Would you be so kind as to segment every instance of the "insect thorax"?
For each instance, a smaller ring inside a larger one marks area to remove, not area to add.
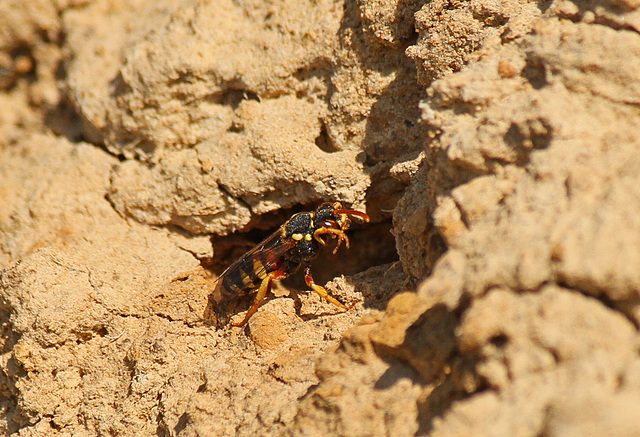
[[[293,216],[285,225],[283,230],[282,239],[291,240],[295,242],[295,246],[286,253],[285,258],[295,263],[305,263],[314,258],[318,251],[319,246],[313,237],[314,227],[311,213],[300,213]]]
[[[314,240],[309,241],[305,240],[300,240],[286,255],[287,259],[296,263],[300,263],[304,264],[309,261],[310,261],[317,255],[319,248],[318,243]]]

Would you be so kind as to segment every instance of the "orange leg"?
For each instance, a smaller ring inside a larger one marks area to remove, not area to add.
[[[325,245],[326,243],[319,235],[326,234],[331,234],[338,237],[338,242],[333,252],[335,254],[340,246],[341,242],[345,240],[345,246],[349,249],[349,240],[347,236],[343,230],[323,227],[324,228],[317,229],[314,233],[314,238],[322,244]]]
[[[333,297],[329,295],[327,290],[323,287],[316,284],[311,275],[310,269],[308,266],[305,270],[305,280],[307,285],[315,291],[323,298],[329,302],[343,309],[348,310],[354,307],[356,303],[355,302],[348,306],[344,305]]]
[[[255,298],[252,305],[247,312],[246,316],[244,318],[241,323],[236,323],[232,322],[231,325],[238,327],[244,326],[254,313],[255,313],[262,302],[265,298],[268,292],[270,291],[272,278],[269,274],[263,280],[259,288]]]

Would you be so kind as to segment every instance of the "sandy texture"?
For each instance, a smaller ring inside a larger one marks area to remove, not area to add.
[[[529,2],[524,0],[344,1],[52,1],[31,0],[0,5],[0,98],[0,434],[23,436],[234,436],[569,436],[638,436],[640,392],[640,218],[640,3],[634,0]],[[370,213],[373,223],[353,229],[350,252],[322,253],[314,273],[340,301],[357,304],[346,313],[306,291],[300,276],[283,281],[244,328],[230,327],[228,320],[240,320],[251,300],[244,298],[219,309],[210,299],[217,273],[292,214],[330,199]]]

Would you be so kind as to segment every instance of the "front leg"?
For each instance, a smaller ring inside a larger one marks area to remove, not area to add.
[[[326,242],[319,235],[325,234],[329,234],[334,236],[338,238],[338,242],[336,246],[333,251],[334,255],[337,252],[343,240],[345,242],[345,246],[349,249],[349,239],[346,234],[342,229],[337,229],[325,227],[316,230],[313,235],[315,239],[321,243],[322,245],[326,245]]]

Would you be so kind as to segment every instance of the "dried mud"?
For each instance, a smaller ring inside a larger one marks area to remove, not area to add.
[[[640,139],[640,3],[634,0],[554,1],[313,1],[53,1],[1,2],[0,8],[0,194],[0,434],[22,436],[195,435],[352,436],[637,436],[640,428],[636,407],[640,402]],[[240,320],[250,301],[245,298],[219,309],[210,299],[217,273],[291,215],[330,199],[369,213],[373,223],[353,228],[350,251],[322,252],[313,273],[340,301],[357,303],[345,312],[309,293],[299,275],[281,282],[244,329],[230,326],[227,319]]]

